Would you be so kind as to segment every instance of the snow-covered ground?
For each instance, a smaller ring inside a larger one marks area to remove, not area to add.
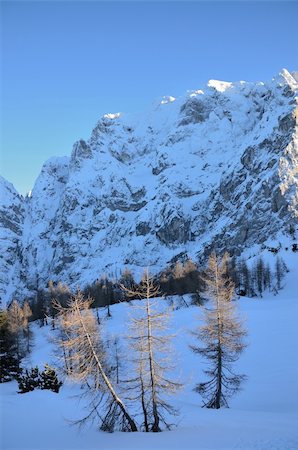
[[[287,275],[285,288],[276,296],[270,292],[260,299],[240,298],[239,311],[246,316],[248,335],[248,346],[237,365],[237,372],[246,374],[248,378],[239,394],[231,400],[229,409],[209,410],[201,408],[201,397],[193,391],[194,385],[202,379],[202,371],[206,365],[187,348],[193,338],[189,331],[195,327],[202,310],[197,307],[181,308],[173,311],[173,326],[176,332],[177,371],[185,387],[171,402],[181,411],[177,419],[177,427],[170,431],[157,434],[147,433],[118,433],[109,434],[97,431],[95,424],[79,429],[68,422],[84,415],[83,407],[73,395],[80,392],[80,387],[65,383],[58,395],[49,391],[35,391],[24,395],[17,394],[17,384],[13,382],[0,385],[1,401],[1,449],[52,449],[71,449],[86,450],[90,449],[113,450],[135,449],[160,450],[170,449],[189,450],[196,449],[291,450],[298,449],[298,368],[297,347],[298,335],[297,318],[298,314],[297,275],[298,253],[287,252],[287,264],[291,272]],[[48,341],[49,327],[40,328],[34,324],[35,347],[28,365],[38,364],[41,368],[45,362],[53,362],[53,343]],[[130,308],[126,303],[111,307],[112,318],[105,321],[105,332],[112,342],[113,336],[125,334]]]

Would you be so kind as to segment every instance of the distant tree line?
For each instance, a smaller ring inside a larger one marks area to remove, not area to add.
[[[272,291],[276,293],[282,288],[282,281],[288,269],[285,263],[280,256],[277,255],[275,259],[275,263],[273,268],[260,257],[254,261],[254,262],[250,267],[242,257],[238,260],[235,258],[231,258],[228,269],[230,276],[234,283],[237,294],[241,296],[255,297],[260,296],[260,298],[265,291]]]
[[[253,264],[249,264],[244,258],[230,258],[228,270],[235,287],[235,293],[240,296],[255,297],[261,297],[265,291],[271,291],[277,293],[282,287],[283,278],[288,270],[286,264],[280,256],[276,254],[274,268],[265,262],[263,257],[254,260]],[[192,294],[192,302],[201,305],[204,301],[205,282],[204,278],[205,268],[199,266],[189,258],[182,261],[178,261],[167,267],[154,277],[154,281],[160,286],[160,295],[165,297],[175,295],[182,296],[186,294]],[[118,279],[111,279],[104,275],[100,276],[95,282],[85,287],[82,291],[85,297],[93,298],[92,308],[106,307],[107,317],[111,315],[110,306],[120,302],[132,300],[122,288],[124,287],[131,291],[138,288],[140,282],[136,281],[131,270],[125,268]],[[66,305],[71,296],[72,292],[68,286],[60,282],[56,284],[50,280],[47,290],[39,290],[34,299],[27,300],[32,312],[32,320],[39,320],[40,326],[46,325],[50,319],[52,326],[55,329],[55,317],[57,312],[53,305],[53,301],[58,301],[62,306]]]

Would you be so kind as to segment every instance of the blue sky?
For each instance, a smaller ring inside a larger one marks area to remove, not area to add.
[[[0,171],[22,194],[31,189],[44,161],[51,156],[70,155],[73,143],[80,138],[88,139],[95,122],[103,113],[123,111],[134,112],[144,110],[157,98],[163,95],[179,96],[189,89],[198,89],[211,78],[230,81],[243,79],[253,81],[270,79],[284,67],[291,71],[298,70],[297,33],[298,2],[236,2],[168,1],[164,2],[36,1],[1,1],[1,8],[1,167]]]

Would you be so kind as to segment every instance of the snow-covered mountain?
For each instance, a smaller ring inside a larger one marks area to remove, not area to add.
[[[1,179],[0,207],[1,239],[4,243],[0,261],[1,271],[0,294],[3,301],[10,300],[15,290],[19,297],[46,285],[49,279],[66,282],[73,287],[92,282],[102,274],[117,275],[126,263],[138,273],[145,266],[151,266],[153,272],[161,269],[175,257],[187,254],[195,259],[202,259],[214,248],[239,254],[245,249],[282,233],[293,232],[298,222],[298,75],[285,70],[268,82],[249,83],[245,82],[230,83],[212,80],[201,90],[189,92],[181,98],[165,97],[142,115],[106,114],[98,121],[88,141],[81,140],[74,144],[71,157],[53,158],[45,163],[30,196],[22,198],[9,183]]]

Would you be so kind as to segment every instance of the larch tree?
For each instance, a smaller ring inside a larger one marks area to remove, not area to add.
[[[52,299],[52,307],[56,309],[55,318],[56,323],[55,328],[56,332],[54,337],[52,338],[52,342],[59,345],[55,346],[54,354],[56,357],[57,362],[60,373],[63,373],[67,377],[71,378],[72,368],[72,349],[65,344],[71,338],[71,332],[70,327],[67,326],[68,322],[67,308],[63,308],[57,299]]]
[[[161,431],[163,426],[170,430],[170,425],[168,415],[174,415],[178,412],[167,402],[167,397],[171,394],[175,393],[181,386],[178,382],[168,379],[168,373],[173,370],[173,364],[171,361],[171,337],[167,332],[167,323],[169,319],[169,311],[164,309],[160,306],[160,302],[155,298],[160,296],[160,292],[159,287],[155,284],[147,269],[144,273],[140,284],[131,290],[124,286],[122,288],[128,297],[139,298],[142,302],[136,301],[132,307],[129,341],[134,357],[132,363],[134,368],[133,372],[135,376],[130,381],[128,390],[132,391],[133,399],[139,402],[141,413],[143,417],[142,424],[142,429],[147,432],[157,432]]]
[[[8,314],[6,309],[0,309],[0,383],[10,381],[18,375],[19,371],[19,361],[16,354],[16,343],[15,336],[10,330],[8,319]]]
[[[126,267],[122,273],[121,272],[121,276],[119,280],[119,284],[122,285],[131,290],[133,290],[135,286],[135,283],[132,272]]]
[[[238,290],[239,294],[245,296],[249,296],[253,295],[253,282],[250,270],[249,269],[246,262],[243,258],[241,258],[236,266],[236,269],[238,281]]]
[[[256,286],[258,294],[262,297],[262,295],[264,288],[264,279],[265,267],[264,262],[262,257],[259,257],[256,263],[255,272],[255,274]]]
[[[208,381],[200,382],[195,389],[204,399],[204,406],[208,408],[213,408],[228,407],[228,399],[240,389],[241,382],[246,378],[242,375],[235,374],[233,370],[233,363],[238,360],[241,353],[245,347],[244,338],[246,334],[243,323],[237,315],[234,299],[234,285],[227,275],[227,268],[229,257],[227,252],[221,260],[213,253],[210,257],[204,279],[206,286],[207,293],[211,303],[210,308],[204,310],[204,320],[202,325],[193,333],[200,342],[198,346],[192,345],[191,348],[194,352],[203,356],[209,362],[209,366],[205,373],[208,377]]]
[[[112,342],[113,354],[113,367],[115,372],[116,380],[117,385],[118,385],[120,381],[119,376],[120,371],[122,367],[122,358],[119,340],[118,336],[115,336]]]
[[[52,329],[55,329],[55,317],[57,313],[55,306],[57,302],[62,306],[66,306],[67,302],[71,295],[71,291],[67,285],[59,282],[56,286],[51,279],[48,284],[48,292],[47,297],[49,314],[51,318],[52,325]]]
[[[32,311],[29,304],[28,300],[25,300],[23,307],[23,327],[26,338],[27,344],[27,352],[29,353],[31,348],[32,340],[32,333],[30,329],[30,325],[29,320],[32,315]]]
[[[21,360],[25,355],[26,351],[24,344],[24,330],[26,326],[26,321],[24,317],[24,313],[22,308],[19,304],[17,300],[14,299],[9,307],[7,311],[8,327],[10,331],[14,337],[15,343],[15,354],[19,365]]]
[[[276,286],[276,290],[279,291],[282,287],[282,281],[284,277],[287,270],[286,264],[284,262],[281,257],[277,256],[276,260],[275,261],[275,272]]]
[[[79,291],[69,300],[66,308],[57,303],[59,326],[63,328],[63,338],[59,343],[62,348],[69,372],[70,378],[84,385],[91,399],[89,406],[89,413],[80,423],[84,422],[89,419],[98,417],[100,429],[110,432],[115,430],[128,431],[137,431],[137,427],[133,419],[130,415],[126,407],[116,391],[110,379],[109,375],[110,369],[108,364],[100,334],[100,329],[96,320],[90,307],[93,302],[91,298],[84,299],[83,294]]]
[[[0,311],[1,315],[1,322],[0,326],[1,330],[1,356],[3,356],[3,363],[1,357],[1,364],[4,364],[3,370],[10,373],[16,376],[20,369],[20,364],[23,357],[30,351],[32,340],[32,334],[29,325],[29,319],[32,314],[28,301],[25,301],[22,308],[17,300],[13,300],[8,309]],[[3,377],[1,374],[1,380]]]

